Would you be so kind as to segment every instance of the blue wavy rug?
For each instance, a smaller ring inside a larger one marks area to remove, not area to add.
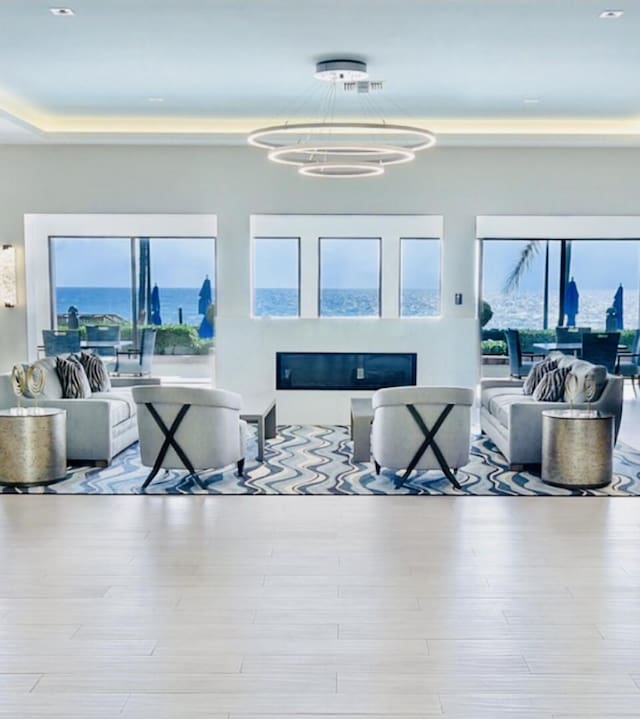
[[[510,472],[504,459],[492,442],[484,436],[475,437],[472,443],[470,463],[457,474],[463,490],[458,492],[440,472],[415,472],[403,488],[396,490],[393,482],[394,474],[388,471],[376,476],[371,463],[353,463],[348,428],[341,426],[280,426],[278,436],[267,443],[264,464],[255,461],[256,447],[253,435],[248,449],[245,476],[240,479],[235,472],[235,467],[222,471],[201,472],[202,486],[179,470],[160,473],[147,490],[145,494],[207,494],[312,495],[456,495],[563,496],[578,495],[609,496],[640,496],[640,452],[626,446],[616,447],[613,483],[604,489],[574,491],[548,486],[530,472]],[[73,469],[65,480],[46,487],[31,487],[25,493],[85,494],[138,494],[149,469],[141,466],[137,444],[133,445],[114,459],[110,467],[102,469],[84,467]],[[16,489],[4,487],[3,493],[14,493]]]

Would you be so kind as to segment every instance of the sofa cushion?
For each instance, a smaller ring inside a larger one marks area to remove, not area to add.
[[[542,379],[544,375],[557,367],[556,359],[552,357],[547,357],[533,365],[523,385],[523,394],[528,395],[532,395],[536,387]]]
[[[92,392],[108,392],[111,388],[110,378],[105,365],[101,357],[91,352],[83,352],[80,353],[79,358],[85,370]]]
[[[546,373],[535,389],[533,395],[533,400],[538,401],[546,401],[553,402],[562,401],[565,389],[565,381],[570,372],[570,367],[560,367]]]
[[[92,395],[92,398],[109,400],[112,426],[120,423],[136,416],[137,409],[130,392],[117,392],[111,391],[109,392],[97,392]]]
[[[497,421],[508,429],[510,421],[510,409],[511,405],[516,404],[528,403],[532,402],[531,396],[523,394],[520,388],[493,387],[487,389],[482,392],[482,404]]]
[[[579,360],[575,360],[571,365],[569,374],[565,382],[564,401],[572,403],[580,403],[597,401],[599,398],[607,382],[607,368],[601,365],[595,365],[585,361]]]

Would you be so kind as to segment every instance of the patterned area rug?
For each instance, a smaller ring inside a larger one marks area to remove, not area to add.
[[[559,496],[581,495],[606,496],[640,496],[640,452],[624,445],[616,448],[614,462],[614,480],[608,487],[596,490],[567,490],[546,485],[536,475],[526,472],[511,472],[494,444],[485,435],[473,438],[470,463],[458,472],[458,478],[463,491],[456,490],[440,472],[415,472],[403,488],[395,489],[393,472],[383,470],[380,476],[376,476],[371,463],[353,463],[348,428],[341,426],[295,426],[280,426],[278,436],[267,443],[264,464],[255,461],[256,448],[254,435],[248,448],[245,476],[241,478],[236,475],[235,468],[200,473],[201,485],[181,471],[160,472],[145,494],[175,495],[186,494],[334,495],[456,495]],[[33,487],[23,491],[27,493],[84,494],[141,494],[140,488],[148,472],[141,464],[137,445],[133,445],[114,459],[110,467],[101,469],[84,467],[72,469],[66,479],[46,487]],[[15,488],[4,487],[2,493],[15,493]]]

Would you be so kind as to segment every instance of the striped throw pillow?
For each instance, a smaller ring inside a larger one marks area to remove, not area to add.
[[[90,384],[84,369],[78,358],[71,355],[65,357],[59,355],[56,359],[56,370],[62,386],[63,398],[72,399],[81,399],[90,397],[92,393]]]
[[[564,395],[565,383],[570,371],[570,367],[557,368],[546,373],[536,387],[533,393],[533,399],[536,401],[548,401],[553,402],[563,400]]]
[[[544,375],[557,367],[557,361],[552,358],[546,358],[533,365],[524,383],[522,391],[526,395],[532,395],[536,387],[542,379]]]
[[[107,392],[111,390],[111,384],[108,372],[102,358],[95,354],[88,352],[80,352],[79,359],[83,366],[88,379],[92,392]]]

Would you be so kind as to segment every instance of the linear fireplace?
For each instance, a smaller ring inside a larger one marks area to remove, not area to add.
[[[276,357],[276,390],[375,390],[386,387],[416,385],[417,353],[393,353],[277,352]]]

